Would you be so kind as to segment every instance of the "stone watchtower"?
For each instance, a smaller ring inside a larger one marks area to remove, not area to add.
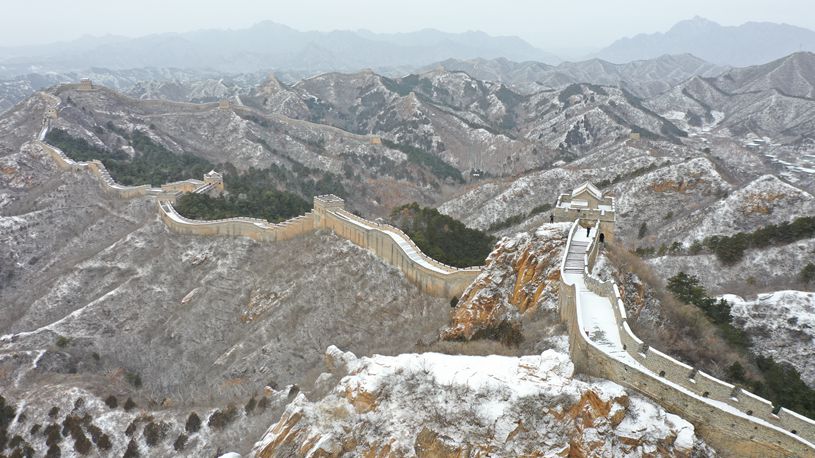
[[[219,99],[218,107],[220,110],[227,111],[231,110],[232,107],[229,99],[221,99],[220,101]]]
[[[326,227],[325,220],[325,216],[328,211],[344,209],[344,200],[337,196],[330,194],[326,195],[318,196],[314,197],[313,209],[314,213],[314,227],[317,229]]]
[[[560,195],[553,211],[555,222],[572,222],[579,219],[582,225],[588,226],[600,221],[600,241],[610,240],[614,239],[614,228],[616,220],[614,198],[600,190],[588,181],[575,188],[571,193]]]
[[[90,91],[94,90],[94,87],[92,82],[91,79],[87,78],[81,78],[80,81],[79,85],[78,90],[83,91]]]
[[[214,188],[221,192],[224,192],[224,188],[223,175],[213,170],[212,170],[204,175],[203,180],[205,184],[212,184]]]

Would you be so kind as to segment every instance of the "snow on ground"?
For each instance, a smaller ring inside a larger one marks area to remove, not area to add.
[[[731,305],[731,313],[736,323],[748,331],[752,338],[754,350],[765,356],[770,356],[777,361],[786,361],[793,365],[801,374],[804,381],[811,386],[815,386],[815,367],[812,363],[815,358],[815,292],[786,290],[762,294],[751,300],[746,300],[736,295],[728,294],[723,296]]]
[[[573,378],[574,368],[567,354],[550,349],[539,355],[518,357],[449,355],[432,353],[357,358],[352,354],[330,346],[326,354],[326,362],[335,369],[348,371],[328,396],[313,403],[302,394],[290,404],[279,423],[271,427],[263,439],[255,445],[254,455],[279,456],[287,450],[308,450],[307,456],[332,455],[336,453],[361,454],[387,444],[391,454],[413,456],[418,449],[444,451],[454,455],[464,449],[488,452],[488,456],[553,456],[565,452],[591,451],[601,456],[642,456],[648,453],[662,456],[688,453],[696,444],[693,426],[688,422],[637,396],[629,396],[621,386],[607,381],[587,382]]]

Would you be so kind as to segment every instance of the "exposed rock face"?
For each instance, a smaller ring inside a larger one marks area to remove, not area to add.
[[[559,270],[562,254],[568,235],[568,224],[548,224],[540,227],[534,234],[521,233],[511,238],[502,239],[487,259],[487,267],[464,292],[453,313],[450,325],[440,333],[443,340],[468,340],[482,338],[490,338],[516,344],[522,337],[520,317],[527,312],[541,307],[549,309],[555,309],[560,275]]]
[[[430,353],[358,358],[332,347],[327,352],[326,360],[341,359],[334,367],[347,367],[349,372],[322,401],[309,401],[302,393],[290,404],[282,417],[254,447],[253,456],[267,458],[275,457],[402,456],[433,457],[538,456],[657,456],[690,457],[693,453],[708,455],[714,453],[696,438],[691,424],[609,382],[586,382],[573,378],[573,366],[567,355],[550,349],[538,356],[513,357],[493,356],[455,356]]]

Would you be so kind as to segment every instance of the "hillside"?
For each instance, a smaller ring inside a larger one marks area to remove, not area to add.
[[[326,355],[327,365],[335,370],[333,380],[327,380],[328,395],[316,401],[300,396],[291,403],[282,417],[255,446],[252,457],[363,455],[380,451],[407,456],[467,456],[488,453],[495,456],[548,455],[570,456],[601,452],[615,455],[649,453],[655,456],[685,456],[713,452],[696,438],[692,425],[609,382],[586,382],[573,377],[573,366],[565,354],[550,349],[540,355],[517,358],[497,356],[455,356],[430,353],[364,358],[330,347]],[[546,405],[543,409],[536,407],[537,402]],[[332,420],[325,421],[328,411]]]
[[[532,61],[524,62],[513,62],[503,58],[489,60],[485,59],[460,60],[449,59],[427,67],[427,71],[439,67],[451,71],[463,71],[476,78],[487,81],[502,82],[524,93],[530,93],[546,89],[556,89],[570,84],[581,83],[622,86],[641,97],[651,97],[667,90],[693,76],[712,77],[724,71],[724,67],[711,64],[690,54],[664,55],[649,59],[616,64],[599,59],[593,59],[576,62],[564,62],[554,66]]]

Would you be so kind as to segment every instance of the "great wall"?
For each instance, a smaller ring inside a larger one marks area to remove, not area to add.
[[[612,281],[601,281],[591,274],[604,243],[613,240],[615,225],[614,199],[587,183],[572,192],[559,197],[552,214],[558,221],[572,223],[560,268],[559,308],[561,319],[567,324],[570,356],[578,372],[614,381],[648,397],[668,410],[692,422],[700,435],[724,456],[763,457],[815,456],[815,421],[783,408],[773,406],[771,402],[680,362],[642,342],[631,331],[618,286]],[[278,224],[254,218],[234,218],[211,221],[191,220],[180,215],[172,205],[182,192],[205,192],[223,185],[220,176],[166,184],[160,187],[118,185],[99,161],[77,162],[44,141],[56,111],[55,107],[47,107],[43,127],[35,141],[63,170],[89,172],[97,177],[103,189],[122,198],[152,198],[156,200],[160,218],[175,233],[206,236],[242,236],[265,242],[288,240],[319,229],[326,229],[370,251],[400,271],[423,291],[439,297],[458,297],[481,271],[480,267],[460,269],[445,265],[425,255],[406,234],[393,226],[364,219],[345,210],[343,200],[332,195],[315,197],[313,211]],[[224,104],[209,104],[211,109],[225,109]],[[79,90],[94,90],[84,82]],[[52,101],[57,98],[43,93]]]
[[[555,214],[560,218],[574,217],[561,265],[559,308],[561,318],[568,326],[570,356],[578,372],[614,381],[647,396],[668,410],[692,422],[701,436],[724,456],[763,457],[815,456],[815,421],[783,408],[773,406],[771,402],[687,365],[649,346],[635,336],[631,330],[618,286],[612,281],[601,281],[591,274],[604,241],[610,239],[614,229],[614,203],[593,186],[586,184],[559,199]]]

